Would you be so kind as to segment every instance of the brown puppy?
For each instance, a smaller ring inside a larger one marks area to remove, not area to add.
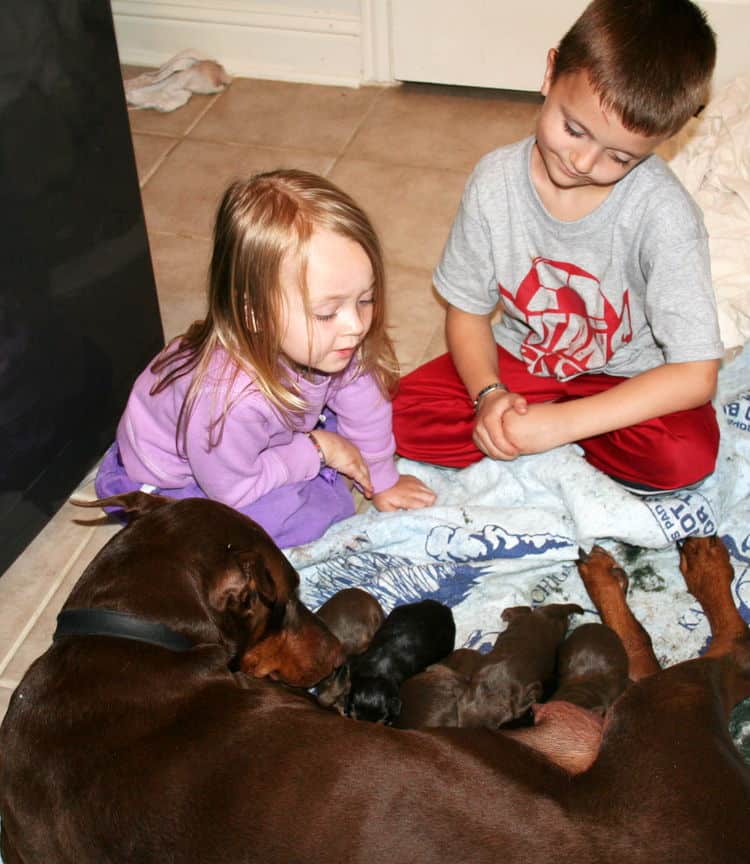
[[[323,621],[334,636],[339,639],[345,659],[363,653],[369,645],[374,635],[385,620],[385,614],[377,599],[364,590],[354,587],[341,590],[334,595],[319,608],[316,614]],[[320,705],[327,708],[332,707],[343,714],[345,697],[349,687],[349,668],[345,663],[317,685],[316,696]]]
[[[398,729],[413,729],[431,727],[456,727],[460,725],[459,720],[458,703],[468,684],[468,677],[441,662],[432,665],[422,672],[407,679],[400,687],[401,711],[394,724]]]
[[[578,604],[552,604],[532,609],[528,607],[512,607],[503,611],[502,616],[509,626],[499,635],[491,652],[485,656],[458,700],[458,722],[460,726],[483,726],[493,729],[523,716],[535,702],[539,702],[554,676],[557,649],[565,634],[569,615],[584,612]]]
[[[558,651],[557,677],[558,687],[546,703],[533,706],[534,728],[508,731],[509,735],[542,752],[553,754],[557,762],[570,773],[575,774],[588,770],[598,754],[603,729],[602,716],[628,685],[628,657],[620,638],[612,629],[601,623],[591,622],[580,626],[565,639]]]
[[[195,574],[176,584],[192,585],[200,626],[169,622],[203,634],[200,644],[182,654],[133,641],[132,655],[114,647],[126,640],[100,638],[63,640],[29,670],[13,696],[0,732],[0,844],[5,864],[152,864],[155,860],[181,864],[267,864],[394,861],[422,864],[468,861],[477,864],[649,864],[746,864],[750,774],[727,731],[728,712],[737,701],[750,696],[750,637],[730,598],[731,567],[718,539],[697,538],[683,549],[685,579],[712,623],[714,639],[708,655],[643,678],[629,687],[607,712],[600,753],[588,771],[573,777],[560,767],[567,744],[563,739],[545,755],[500,733],[482,729],[401,730],[345,720],[297,692],[226,670],[228,650],[189,557],[182,557],[179,543],[159,566],[150,565],[148,548],[121,548],[125,565],[141,564],[147,572],[139,587],[148,595],[150,607],[168,608],[175,597],[175,571]],[[603,560],[581,564],[594,594],[613,600],[600,614],[627,624],[619,601],[607,589],[610,568]],[[205,543],[205,512],[190,528]],[[193,548],[189,532],[178,540]],[[617,632],[627,646],[628,631]]]
[[[557,673],[558,687],[548,701],[566,701],[603,715],[607,709],[624,690],[628,683],[628,657],[620,637],[610,628],[603,623],[591,622],[580,626],[567,637],[560,647],[558,653]]]
[[[514,607],[504,610],[502,617],[509,625],[498,637],[491,651],[485,655],[471,649],[459,649],[423,672],[405,681],[401,688],[402,712],[396,724],[399,728],[415,728],[439,726],[486,726],[490,729],[521,716],[542,697],[544,685],[551,681],[554,671],[557,645],[564,635],[568,615],[583,610],[574,604],[552,604],[533,610],[529,607]]]

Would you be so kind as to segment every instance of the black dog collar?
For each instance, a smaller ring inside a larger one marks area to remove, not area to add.
[[[62,611],[57,618],[57,627],[52,640],[56,642],[64,637],[93,635],[100,636],[110,636],[149,643],[177,652],[189,651],[193,646],[193,642],[187,637],[158,622],[151,621],[129,614],[103,608],[81,608]]]

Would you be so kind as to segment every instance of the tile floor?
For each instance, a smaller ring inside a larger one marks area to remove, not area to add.
[[[324,174],[351,193],[369,213],[383,241],[389,280],[390,325],[404,372],[445,350],[442,329],[443,311],[431,288],[431,270],[437,261],[471,167],[483,153],[531,133],[540,102],[536,95],[423,85],[350,89],[237,78],[224,93],[195,97],[173,113],[130,111],[130,122],[165,335],[171,339],[202,313],[204,280],[208,264],[213,213],[223,188],[235,177],[276,167],[299,167]],[[31,662],[49,646],[56,615],[83,568],[118,528],[88,511],[66,504],[0,580],[0,718],[5,712],[10,694]],[[91,495],[90,477],[82,479],[80,494]],[[124,68],[126,79],[143,70]]]

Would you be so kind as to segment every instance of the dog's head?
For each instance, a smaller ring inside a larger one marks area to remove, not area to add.
[[[354,719],[391,725],[401,712],[401,700],[399,694],[399,687],[391,680],[381,677],[362,676],[355,679],[352,683],[345,704],[345,714]]]
[[[186,499],[178,501],[138,492],[87,502],[82,506],[121,507],[129,517],[129,524],[105,546],[83,576],[67,605],[108,605],[159,621],[188,636],[197,644],[219,643],[225,646],[233,663],[255,677],[269,677],[296,686],[311,687],[343,662],[340,643],[298,598],[299,576],[262,527],[228,506],[206,499]]]

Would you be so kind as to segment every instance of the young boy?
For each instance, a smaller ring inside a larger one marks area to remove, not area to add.
[[[702,12],[688,0],[594,0],[548,57],[541,91],[545,98],[533,137],[485,155],[472,173],[434,279],[437,290],[448,303],[446,329],[449,352],[403,378],[394,405],[394,429],[399,454],[417,460],[462,468],[486,456],[506,460],[577,441],[591,464],[637,492],[678,489],[701,480],[714,470],[720,434],[711,402],[723,353],[711,280],[707,236],[700,211],[668,167],[652,152],[705,104],[715,60],[715,38]]]

